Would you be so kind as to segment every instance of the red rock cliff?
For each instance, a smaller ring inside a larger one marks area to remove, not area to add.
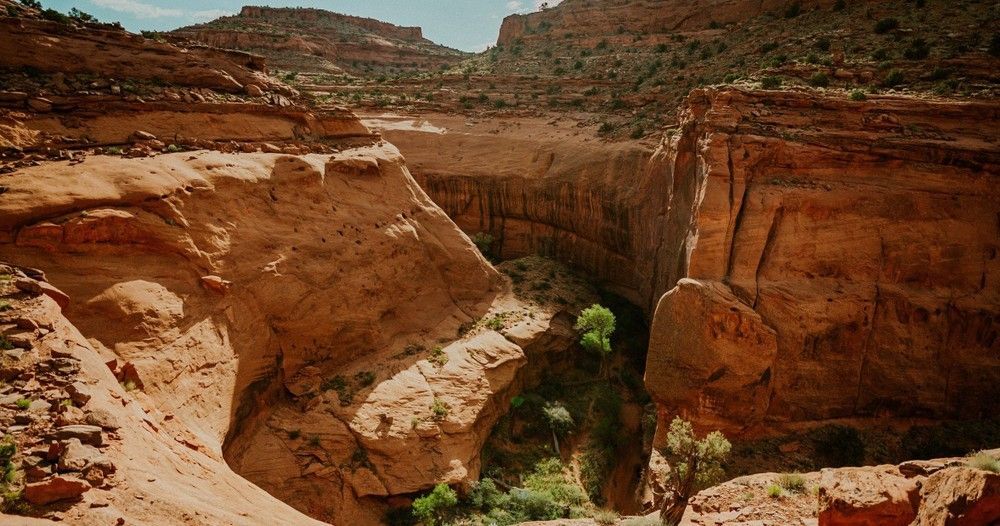
[[[666,417],[679,413],[704,425],[742,430],[789,421],[892,415],[978,418],[989,414],[999,393],[995,379],[1000,375],[1000,242],[997,132],[998,104],[878,97],[862,103],[808,93],[700,90],[691,94],[681,128],[666,146],[674,188],[666,206],[668,230],[664,240],[683,239],[681,246],[666,251],[683,280],[660,300],[654,315],[645,383]]]

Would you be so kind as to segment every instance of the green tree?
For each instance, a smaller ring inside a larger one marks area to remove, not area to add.
[[[613,350],[610,341],[610,336],[615,330],[615,316],[608,308],[595,304],[583,310],[577,319],[575,328],[583,332],[580,342],[585,349],[599,353],[601,357],[601,375],[607,377],[607,360]]]
[[[567,433],[574,427],[575,423],[570,413],[562,403],[558,402],[548,402],[543,408],[543,414],[551,430],[554,448],[557,455],[561,455],[559,446],[558,437]]]
[[[666,490],[660,512],[661,522],[665,525],[675,525],[679,523],[690,498],[698,491],[720,480],[724,474],[721,465],[730,452],[731,444],[720,431],[713,431],[700,440],[695,436],[691,423],[677,417],[671,423],[667,438],[667,446],[660,451],[668,461],[671,469],[666,476]]]
[[[412,508],[414,516],[420,520],[426,526],[433,526],[444,519],[446,513],[458,503],[457,494],[446,484],[441,483],[436,485],[434,489],[428,494],[413,501]]]

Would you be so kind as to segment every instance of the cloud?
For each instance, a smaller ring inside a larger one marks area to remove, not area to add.
[[[554,7],[559,4],[563,0],[534,0],[534,6],[535,10],[540,10],[543,4],[547,4],[548,7]]]
[[[136,0],[90,0],[97,6],[120,12],[129,14],[141,19],[145,19],[167,17],[176,17],[184,15],[183,11],[176,9],[163,8],[143,3]]]
[[[507,2],[506,7],[508,11],[513,12],[520,11],[523,7],[522,1],[517,0],[511,0]]]
[[[201,21],[208,21],[223,17],[235,15],[234,11],[219,9],[213,9],[209,10],[195,11],[191,15],[194,20]]]

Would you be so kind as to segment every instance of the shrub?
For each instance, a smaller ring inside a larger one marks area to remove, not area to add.
[[[785,19],[789,19],[794,18],[801,14],[801,5],[797,2],[787,8],[784,14]]]
[[[829,51],[831,46],[831,42],[829,38],[825,37],[821,37],[815,42],[814,47],[817,49],[824,52]]]
[[[446,403],[438,398],[434,398],[432,404],[430,408],[436,420],[437,419],[442,419],[446,417],[449,409]]]
[[[761,81],[761,85],[763,89],[776,89],[781,87],[782,81],[780,77],[772,76],[765,76]]]
[[[804,477],[800,474],[796,473],[787,473],[781,475],[778,479],[778,485],[785,490],[792,492],[801,493],[805,491],[805,485],[806,485]]]
[[[616,524],[618,521],[619,517],[618,513],[612,510],[600,509],[594,512],[593,517],[595,523],[601,526],[610,526]]]
[[[607,49],[609,44],[607,40],[601,40],[595,47],[595,49],[599,50],[603,50]]]
[[[614,126],[607,122],[602,122],[597,131],[598,135],[605,135],[609,134],[614,131]]]
[[[31,8],[37,9],[41,9],[42,7],[39,1],[37,0],[20,0],[20,3],[25,6]]]
[[[472,241],[484,256],[488,255],[491,247],[494,241],[494,237],[488,233],[479,232],[472,236]]]
[[[905,78],[902,72],[898,70],[892,70],[885,78],[882,83],[882,87],[894,87],[904,83]]]
[[[563,404],[559,402],[548,402],[543,407],[543,414],[552,434],[554,449],[558,455],[560,452],[558,437],[563,436],[571,431],[575,424],[574,420],[569,412]]]
[[[769,497],[774,498],[779,498],[782,494],[782,489],[778,484],[772,484],[767,487],[767,493]]]
[[[436,346],[431,352],[431,356],[428,360],[440,367],[444,366],[448,361],[448,357],[441,346]]]
[[[363,371],[356,374],[354,378],[357,384],[362,388],[367,387],[373,384],[376,378],[375,373],[370,371]]]
[[[630,135],[630,139],[637,140],[643,138],[645,135],[645,129],[641,126],[636,126],[632,131]]]
[[[497,331],[504,329],[505,325],[504,320],[502,315],[496,314],[487,319],[485,323],[486,327],[492,330]]]
[[[898,20],[894,18],[885,18],[876,22],[874,29],[875,34],[885,34],[899,28],[900,24]]]
[[[301,437],[301,430],[297,429],[293,429],[293,430],[288,431],[288,438],[292,440],[296,440]]]
[[[1000,461],[992,456],[984,452],[980,452],[972,457],[967,461],[967,465],[973,468],[1000,474]]]
[[[457,493],[444,483],[436,485],[430,493],[413,501],[412,506],[413,515],[427,526],[433,526],[439,522],[444,520],[448,512],[458,504]]]
[[[70,17],[60,12],[50,8],[41,11],[41,15],[44,19],[56,22],[58,23],[67,24],[71,21]]]
[[[29,408],[31,403],[31,400],[21,398],[23,399],[18,399],[15,403],[16,407],[22,410],[25,410]]]
[[[856,89],[851,92],[850,97],[851,101],[865,101],[867,98],[866,94],[861,89]]]
[[[777,49],[779,45],[776,41],[773,41],[762,44],[760,48],[760,54],[766,54]]]
[[[910,43],[908,47],[902,52],[905,59],[912,60],[922,60],[928,58],[930,51],[930,45],[922,38],[915,38]]]
[[[10,350],[14,348],[13,343],[8,340],[5,335],[0,334],[0,350]]]
[[[708,486],[722,478],[724,473],[721,465],[733,447],[721,432],[715,431],[699,440],[694,434],[692,424],[677,417],[671,422],[667,438],[667,446],[661,452],[668,461],[671,468],[667,478],[667,494],[661,506],[661,518],[665,524],[678,523],[691,496],[700,489]]]
[[[829,77],[825,73],[821,72],[817,72],[812,75],[808,81],[811,86],[818,87],[827,87],[829,84]]]
[[[93,16],[74,7],[70,10],[68,14],[70,18],[83,22],[95,23],[99,21]]]

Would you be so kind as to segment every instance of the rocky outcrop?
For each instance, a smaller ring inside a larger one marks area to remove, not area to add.
[[[800,485],[784,487],[780,484],[788,478],[773,472],[740,477],[701,492],[692,499],[680,524],[684,526],[704,526],[737,523],[785,524],[817,524],[821,526],[849,525],[854,526],[991,524],[1000,518],[1000,497],[996,485],[1000,475],[965,465],[967,459],[948,458],[909,462],[899,465],[840,468],[799,475]],[[994,450],[986,454],[996,457],[1000,451]]]
[[[355,72],[367,71],[372,68],[435,69],[442,65],[452,64],[466,57],[464,53],[436,44],[424,38],[420,27],[402,27],[372,19],[339,14],[319,9],[297,8],[277,8],[246,6],[238,15],[225,17],[203,24],[181,28],[166,34],[168,38],[178,41],[193,41],[219,48],[244,50],[267,56],[270,64],[283,70],[299,72],[337,72],[343,70]]]
[[[836,0],[811,0],[806,2],[786,0],[713,0],[698,2],[679,0],[565,0],[557,5],[534,13],[509,15],[503,20],[497,41],[497,45],[508,46],[519,40],[545,39],[547,33],[554,31],[560,34],[564,31],[596,38],[629,32],[628,39],[632,40],[632,34],[661,33],[706,29],[713,23],[721,25],[745,20],[749,13],[782,12],[796,3],[807,8],[829,8]]]
[[[108,361],[112,377],[136,397],[155,426],[195,451],[226,459],[236,472],[310,516],[336,524],[375,524],[381,520],[385,497],[410,494],[440,482],[461,483],[478,477],[479,451],[495,421],[507,411],[510,399],[528,382],[538,382],[537,368],[549,351],[569,348],[576,342],[569,317],[552,308],[524,304],[503,292],[499,275],[414,182],[391,145],[348,149],[335,155],[225,154],[204,151],[134,159],[92,155],[73,167],[51,163],[14,172],[0,201],[0,256],[21,265],[46,269],[48,279],[72,298],[64,313]],[[82,426],[69,426],[58,439],[98,446]],[[504,321],[485,326],[486,314]],[[65,462],[87,464],[83,454]]]
[[[244,85],[251,84],[278,89],[286,89],[266,76],[261,58],[244,53],[199,48],[185,49],[128,33],[120,29],[102,25],[80,25],[30,18],[0,17],[0,66],[12,69],[30,68],[37,72],[72,74],[90,74],[121,79],[126,78],[141,79],[179,86],[187,86],[236,93],[244,92]]]
[[[862,102],[800,92],[704,91],[693,92],[683,122],[665,147],[673,190],[666,204],[664,242],[659,251],[664,284],[691,277],[661,299],[654,315],[646,383],[666,420],[677,414],[733,433],[765,428],[782,422],[872,416],[982,417],[988,414],[997,390],[1000,302],[996,179],[999,156],[992,126],[1000,109],[993,103],[963,103],[888,97]],[[699,297],[695,314],[679,306]]]

